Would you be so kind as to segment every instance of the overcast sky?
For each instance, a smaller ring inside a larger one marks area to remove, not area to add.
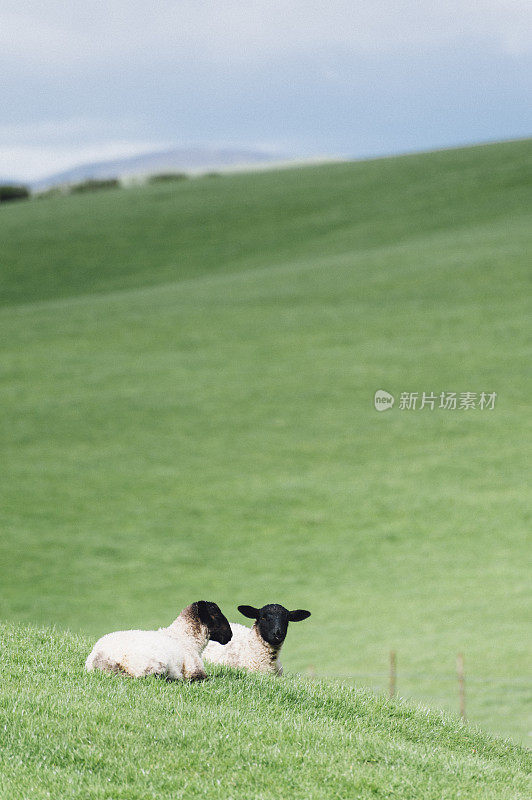
[[[81,162],[193,144],[246,147],[292,156],[333,155],[357,157],[532,135],[532,3],[528,0],[264,0],[94,0],[68,3],[63,0],[0,0],[0,178],[34,179]]]

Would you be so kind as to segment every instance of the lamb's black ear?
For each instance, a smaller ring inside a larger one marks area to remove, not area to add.
[[[248,618],[255,619],[259,617],[260,610],[248,605],[241,605],[237,607],[239,612]]]
[[[200,620],[203,624],[208,624],[211,618],[208,609],[206,601],[199,601],[194,605],[196,605],[198,616]]]
[[[289,622],[301,621],[307,618],[311,615],[310,611],[300,609],[298,610],[294,610],[289,612]]]

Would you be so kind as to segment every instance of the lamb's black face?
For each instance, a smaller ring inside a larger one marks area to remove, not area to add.
[[[207,626],[210,640],[225,645],[232,639],[232,632],[228,621],[216,603],[207,601],[198,601],[197,605],[198,615],[202,623]]]
[[[280,646],[284,641],[287,633],[289,618],[289,613],[287,609],[280,605],[276,604],[270,604],[263,607],[257,620],[257,626],[262,637],[265,641],[273,646]]]
[[[303,610],[290,611],[281,605],[277,604],[268,604],[259,609],[249,606],[239,606],[238,609],[243,615],[249,618],[256,619],[256,624],[262,638],[273,647],[278,648],[282,645],[286,637],[289,622],[302,620],[310,616],[310,612]]]

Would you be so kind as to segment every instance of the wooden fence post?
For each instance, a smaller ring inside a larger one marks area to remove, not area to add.
[[[467,722],[466,711],[465,686],[465,679],[464,662],[463,653],[458,653],[456,662],[459,691],[460,713],[463,721]]]
[[[390,653],[390,660],[389,683],[389,697],[392,698],[394,697],[396,689],[396,653],[393,649]]]

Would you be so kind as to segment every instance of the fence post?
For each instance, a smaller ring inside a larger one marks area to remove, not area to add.
[[[396,653],[393,649],[390,652],[390,660],[389,683],[389,697],[392,698],[394,697],[396,689]]]
[[[458,653],[456,663],[459,691],[460,713],[463,721],[467,722],[466,712],[465,689],[465,682],[464,659],[462,653]]]

